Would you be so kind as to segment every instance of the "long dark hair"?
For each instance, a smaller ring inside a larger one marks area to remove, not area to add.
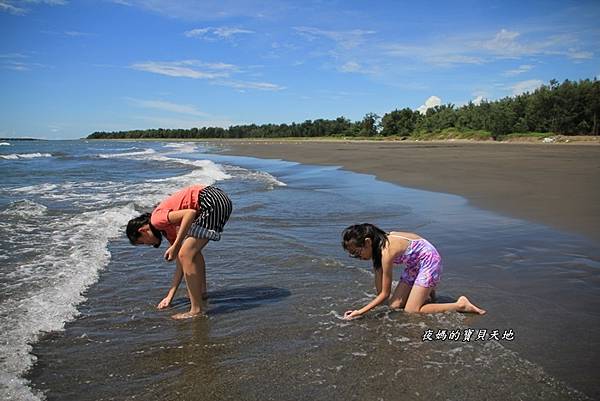
[[[127,225],[126,232],[131,244],[136,245],[138,240],[141,235],[139,229],[145,225],[148,224],[151,230],[155,237],[159,240],[158,244],[152,245],[156,248],[159,247],[162,241],[162,236],[161,232],[152,225],[150,221],[151,219],[151,213],[145,213],[135,218],[130,220]]]
[[[377,269],[381,268],[382,264],[382,250],[388,243],[388,237],[386,233],[375,225],[367,223],[348,226],[342,233],[342,245],[345,250],[348,250],[348,246],[351,244],[355,247],[363,247],[367,238],[370,238],[372,243],[372,256],[374,268]]]

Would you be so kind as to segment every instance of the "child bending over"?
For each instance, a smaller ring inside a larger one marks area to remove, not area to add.
[[[219,241],[224,226],[228,220],[232,210],[232,203],[228,196],[221,190],[212,186],[197,185],[182,189],[161,202],[151,213],[147,213],[129,221],[126,232],[131,243],[135,245],[151,245],[158,249],[164,235],[170,244],[164,255],[167,261],[176,261],[176,268],[171,287],[166,295],[157,306],[160,310],[169,306],[183,278],[185,279],[191,306],[188,312],[172,315],[176,319],[184,319],[198,316],[202,314],[202,299],[207,299],[205,263],[202,251],[210,240]]]

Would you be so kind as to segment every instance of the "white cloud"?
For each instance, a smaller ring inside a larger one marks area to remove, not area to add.
[[[566,54],[569,58],[577,61],[582,60],[590,59],[593,58],[594,53],[586,51],[582,51],[572,48],[571,48],[567,50]]]
[[[478,106],[484,101],[484,97],[481,95],[477,96],[472,101],[472,103],[477,106]]]
[[[198,28],[194,29],[184,32],[184,36],[195,38],[201,38],[206,40],[227,39],[231,38],[235,35],[244,34],[252,34],[256,32],[249,30],[240,28],[232,27],[207,27],[205,28]]]
[[[459,64],[482,64],[488,61],[482,55],[472,54],[466,54],[469,50],[460,45],[452,44],[448,41],[443,45],[436,44],[420,46],[397,44],[384,44],[381,46],[384,55],[411,59],[420,61],[437,66],[451,66]]]
[[[15,15],[23,15],[27,13],[26,9],[15,6],[6,1],[0,1],[0,11],[9,13]]]
[[[269,91],[277,91],[285,89],[285,87],[270,83],[265,82],[233,81],[220,81],[216,83],[224,86],[228,86],[233,88],[242,90],[245,89],[253,89]]]
[[[513,32],[503,29],[491,39],[480,43],[481,47],[494,53],[500,55],[512,57],[526,53],[527,53],[526,49],[515,40],[521,35],[517,32]]]
[[[352,61],[349,61],[340,67],[340,70],[343,72],[360,72],[361,70],[361,65],[356,62]]]
[[[0,59],[20,59],[27,58],[27,56],[23,54],[19,53],[10,53],[6,54],[0,54]]]
[[[195,116],[199,116],[204,117],[210,115],[197,109],[191,105],[185,105],[168,102],[164,101],[156,100],[145,100],[129,98],[129,100],[137,106],[143,108],[147,108],[160,110],[170,112]]]
[[[210,31],[210,28],[197,28],[184,32],[184,35],[188,37],[201,37],[203,36]]]
[[[363,74],[373,76],[377,76],[381,74],[381,70],[379,66],[375,65],[376,66],[368,66],[351,60],[344,63],[338,66],[337,70],[344,73],[348,73]]]
[[[425,114],[428,109],[441,105],[441,100],[439,97],[435,96],[430,96],[425,102],[425,104],[417,108],[417,109],[421,114]]]
[[[509,70],[503,73],[503,75],[508,76],[514,76],[530,71],[535,66],[531,65],[521,65],[515,69]]]
[[[157,62],[151,61],[143,63],[137,63],[130,66],[134,69],[174,77],[183,77],[197,79],[212,79],[228,77],[231,70],[236,67],[226,64],[208,64],[199,62],[195,60],[183,60],[185,61],[167,62]]]
[[[95,36],[94,34],[85,32],[77,31],[62,31],[42,30],[41,32],[45,34],[52,35],[61,36],[74,37],[78,37]]]
[[[0,0],[0,12],[6,12],[15,15],[26,15],[30,10],[29,6],[36,4],[61,5],[67,4],[67,0]]]
[[[65,30],[64,35],[73,37],[92,36],[94,35],[89,33],[77,31],[66,31]]]
[[[510,87],[514,96],[522,94],[526,92],[532,92],[536,89],[542,86],[543,82],[540,80],[525,80],[527,81],[522,81],[515,84]]]
[[[536,39],[529,39],[519,32],[505,29],[501,30],[492,35],[473,34],[458,36],[445,36],[443,40],[435,39],[420,45],[400,43],[382,43],[374,45],[386,56],[404,58],[436,66],[450,66],[464,64],[480,64],[489,63],[499,59],[512,58],[517,59],[525,57],[550,55],[567,57],[576,61],[589,59],[595,56],[592,52],[580,49],[576,44],[582,41],[575,36],[564,34],[549,35],[545,37]],[[533,66],[523,65],[517,69],[507,71],[504,75],[513,76],[530,70]]]
[[[580,60],[590,59],[594,56],[592,52],[573,47],[573,44],[581,43],[581,40],[572,34],[559,34],[551,35],[541,39],[535,40],[526,40],[522,38],[520,33],[503,29],[490,40],[478,41],[473,44],[475,49],[479,48],[501,58],[520,58],[529,56],[546,55],[552,55],[563,56],[577,61]]]
[[[196,0],[111,0],[113,3],[126,6],[139,8],[172,18],[176,18],[186,20],[198,20],[202,21],[211,20],[219,20],[243,17],[262,19],[275,17],[286,11],[289,6],[280,1],[256,0],[204,0],[200,1]]]
[[[376,33],[375,31],[369,31],[356,29],[348,31],[332,31],[311,27],[294,27],[294,30],[309,40],[313,41],[319,37],[324,37],[333,41],[344,49],[353,49],[363,44],[366,40],[368,35],[372,35]]]
[[[206,63],[196,60],[182,60],[184,61],[166,62],[158,62],[152,61],[133,64],[129,68],[174,77],[178,77],[207,80],[214,84],[231,87],[238,89],[253,89],[271,91],[276,91],[285,89],[284,87],[276,84],[265,82],[242,81],[238,79],[231,79],[233,75],[242,73],[241,69],[234,65],[223,63]]]
[[[39,63],[35,63],[28,61],[29,56],[18,53],[13,53],[9,54],[0,54],[0,69],[7,69],[15,71],[29,71],[35,68],[42,68],[47,66]]]

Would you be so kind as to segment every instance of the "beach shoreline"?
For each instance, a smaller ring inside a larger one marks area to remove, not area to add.
[[[224,154],[249,156],[267,159],[279,159],[307,164],[339,166],[350,171],[374,175],[379,179],[407,187],[462,196],[474,206],[514,217],[544,224],[557,229],[584,236],[596,242],[600,242],[600,187],[597,183],[600,170],[600,147],[592,143],[542,144],[454,141],[403,142],[373,141],[277,140],[273,139],[253,140],[214,140],[225,149]]]

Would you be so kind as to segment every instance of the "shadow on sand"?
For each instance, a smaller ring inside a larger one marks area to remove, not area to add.
[[[255,286],[251,287],[230,288],[209,292],[207,314],[214,315],[246,310],[258,307],[267,304],[273,303],[291,295],[289,290],[281,288],[266,286]],[[171,308],[179,308],[190,304],[189,298],[177,298],[171,302]]]

